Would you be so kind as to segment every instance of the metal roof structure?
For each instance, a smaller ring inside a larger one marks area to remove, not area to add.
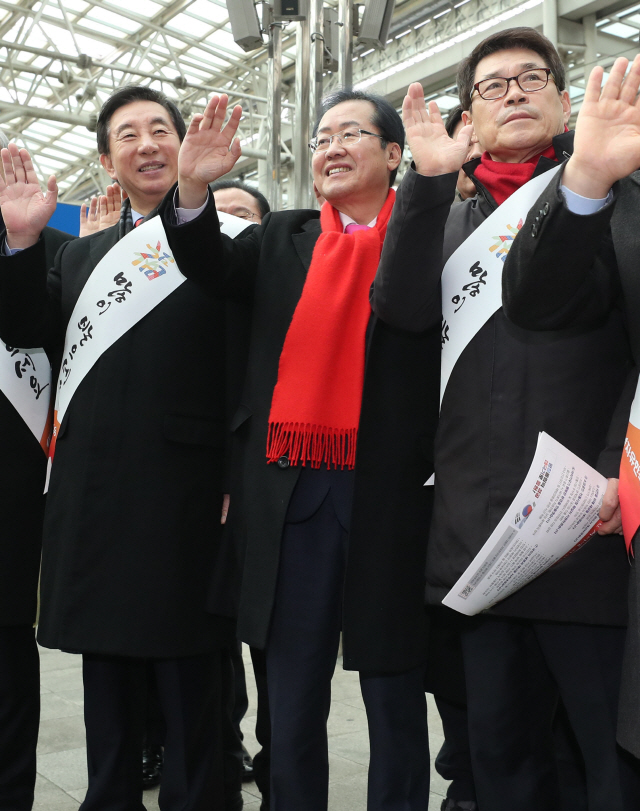
[[[268,43],[247,54],[233,40],[226,0],[4,0],[0,0],[0,125],[9,138],[27,146],[42,177],[56,173],[63,202],[78,202],[103,189],[110,180],[100,167],[95,146],[95,123],[101,104],[117,88],[127,83],[148,84],[162,90],[178,104],[186,119],[201,109],[213,92],[226,92],[245,109],[240,132],[244,155],[234,171],[255,180],[267,151],[270,130],[267,112]],[[457,63],[474,45],[495,28],[521,24],[543,26],[549,7],[557,20],[556,42],[570,69],[572,101],[579,104],[583,90],[585,70],[596,61],[609,65],[618,53],[632,56],[639,51],[640,5],[601,0],[397,0],[385,51],[356,44],[353,55],[353,85],[370,88],[399,105],[409,81],[421,80],[429,98],[435,98],[444,112],[456,103],[455,74]],[[295,111],[296,34],[300,23],[287,23],[282,30],[282,153],[292,166],[290,143]],[[336,85],[335,75],[324,72],[324,90]],[[340,0],[325,0],[324,5],[336,8]],[[283,174],[283,184],[286,189],[289,174]]]

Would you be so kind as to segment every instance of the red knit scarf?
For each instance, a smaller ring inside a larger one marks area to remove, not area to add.
[[[323,204],[320,219],[322,232],[316,243],[304,287],[286,336],[279,361],[278,377],[272,398],[267,441],[267,458],[270,463],[287,454],[291,464],[310,462],[316,469],[322,465],[354,468],[364,375],[365,336],[370,314],[369,292],[377,269],[388,222],[395,199],[395,192],[391,189],[374,227],[345,235],[338,211],[328,203]]]
[[[539,159],[543,157],[555,159],[555,147],[551,146],[540,154],[523,163],[509,163],[494,161],[487,152],[483,153],[480,164],[476,167],[474,175],[485,187],[491,194],[498,205],[500,205],[519,188],[532,178]]]

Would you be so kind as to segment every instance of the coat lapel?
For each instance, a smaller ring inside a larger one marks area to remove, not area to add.
[[[292,238],[294,246],[303,266],[306,275],[311,263],[314,248],[317,240],[321,233],[320,218],[307,221],[302,227],[302,232],[292,234]]]
[[[90,247],[90,257],[94,268],[111,248],[118,242],[119,236],[119,226],[116,225],[109,228],[97,235],[91,240]]]

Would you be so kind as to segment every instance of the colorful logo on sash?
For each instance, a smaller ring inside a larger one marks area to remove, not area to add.
[[[492,252],[496,252],[495,256],[505,262],[513,241],[523,226],[523,219],[520,219],[516,228],[507,223],[506,228],[510,233],[507,235],[491,237],[497,242],[488,249]]]
[[[155,249],[149,244],[146,245],[150,253],[142,252],[133,252],[138,258],[132,261],[133,266],[140,265],[139,270],[150,280],[155,279],[165,274],[168,268],[169,264],[175,263],[173,256],[165,251],[162,251],[161,242],[158,240]]]

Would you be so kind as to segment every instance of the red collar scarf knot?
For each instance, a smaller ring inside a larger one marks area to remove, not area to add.
[[[370,314],[369,292],[377,269],[388,222],[395,199],[395,193],[391,188],[374,227],[346,235],[337,210],[327,202],[323,205],[320,216],[321,234],[316,243],[302,293],[286,335],[279,361],[278,376],[272,399],[268,428],[267,451],[268,462],[276,462],[281,456],[287,456],[291,464],[309,464],[316,469],[322,465],[353,469],[354,465],[364,377],[365,337]]]
[[[543,157],[556,160],[555,149],[552,145],[540,154],[523,163],[509,163],[494,161],[486,151],[482,154],[480,164],[475,168],[474,175],[490,193],[499,206],[518,189],[532,178],[539,159]]]

